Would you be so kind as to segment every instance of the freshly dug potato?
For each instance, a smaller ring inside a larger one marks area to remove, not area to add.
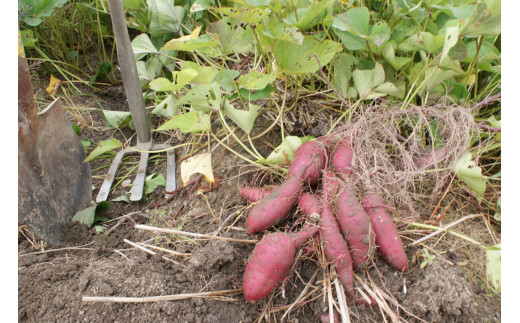
[[[301,193],[304,175],[309,165],[305,167],[301,167],[299,173],[291,176],[276,189],[254,206],[249,213],[246,223],[247,228],[249,233],[255,233],[260,232],[282,221],[296,204]]]
[[[315,139],[314,141],[309,141],[299,146],[295,152],[293,161],[292,161],[288,170],[288,177],[298,173],[302,167],[308,167],[303,177],[304,179],[304,184],[313,185],[317,184],[326,165],[326,158],[327,160],[326,152]]]
[[[319,231],[316,225],[312,229],[295,233],[290,233],[276,232],[265,235],[255,247],[246,267],[243,280],[243,292],[245,299],[249,302],[255,301],[265,297],[287,276],[294,260],[297,249]]]
[[[394,268],[402,272],[408,271],[408,261],[401,238],[390,215],[387,214],[383,208],[384,204],[380,196],[375,193],[367,193],[362,200],[362,204],[369,216],[375,235],[376,244],[380,253],[385,261]]]
[[[264,187],[260,188],[250,187],[244,187],[240,189],[240,192],[241,196],[247,200],[252,203],[257,202],[261,200],[265,197],[272,193],[273,189]]]

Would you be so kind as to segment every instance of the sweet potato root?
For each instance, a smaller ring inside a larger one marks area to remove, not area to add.
[[[352,299],[354,298],[353,277],[353,264],[348,245],[341,232],[332,210],[326,197],[327,196],[326,191],[330,191],[334,189],[327,177],[324,177],[323,186],[322,210],[320,220],[320,237],[323,244],[324,251],[327,258],[336,268],[339,278],[347,293]]]
[[[291,176],[276,189],[254,206],[249,213],[246,224],[249,233],[261,232],[269,227],[278,223],[284,219],[298,200],[303,186],[303,177],[308,165],[300,169],[299,173]]]
[[[322,171],[325,167],[327,157],[326,152],[319,144],[316,140],[313,141],[309,141],[299,146],[295,152],[294,158],[288,170],[288,177],[297,174],[302,167],[308,167],[303,177],[305,182],[305,184],[314,185],[319,181]]]
[[[331,166],[334,171],[341,177],[346,180],[353,174],[355,166],[355,153],[353,148],[348,140],[344,140],[337,145],[332,156],[331,161]]]
[[[355,269],[360,268],[366,264],[367,260],[372,257],[375,246],[375,235],[368,216],[364,209],[357,199],[352,181],[348,179],[340,190],[337,197],[335,207],[336,214],[340,229],[348,244]]]
[[[298,202],[298,207],[304,216],[310,218],[316,215],[318,216],[317,220],[318,220],[321,212],[320,204],[318,200],[315,196],[308,193],[302,193]],[[315,254],[316,250],[316,246],[320,243],[320,239],[319,234],[315,234],[312,240],[306,243],[303,247],[303,251],[306,256],[310,257]]]
[[[408,261],[401,238],[392,220],[391,216],[386,213],[383,207],[383,203],[381,197],[375,193],[367,193],[362,200],[362,204],[369,216],[375,234],[376,244],[381,255],[386,262],[394,268],[400,271],[404,272],[408,270]]]
[[[240,195],[247,200],[252,203],[257,202],[261,200],[265,197],[272,193],[273,189],[276,189],[274,188],[264,187],[260,188],[250,187],[244,187],[240,189]]]
[[[318,228],[314,225],[312,229],[289,234],[281,232],[272,233],[265,235],[255,247],[246,267],[243,280],[243,292],[245,299],[249,302],[255,301],[266,297],[288,274],[296,254],[297,249],[317,232]]]

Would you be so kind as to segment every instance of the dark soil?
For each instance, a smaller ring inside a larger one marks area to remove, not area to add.
[[[71,223],[64,228],[61,244],[42,252],[33,248],[27,239],[20,234],[18,244],[18,307],[19,321],[36,322],[249,322],[260,320],[278,323],[288,308],[298,298],[306,284],[315,276],[311,286],[320,287],[307,302],[295,307],[283,320],[290,322],[318,322],[322,313],[327,310],[327,298],[323,296],[323,271],[316,259],[301,259],[293,269],[290,278],[283,287],[279,286],[269,297],[254,304],[247,304],[240,292],[220,298],[190,298],[181,300],[144,303],[84,302],[82,298],[88,296],[121,297],[145,297],[240,289],[245,266],[253,248],[253,244],[190,238],[135,229],[134,223],[174,228],[189,232],[212,234],[239,239],[260,239],[261,235],[252,237],[244,230],[248,204],[237,193],[238,188],[253,183],[276,183],[276,177],[259,180],[253,169],[240,159],[224,150],[217,150],[213,161],[215,173],[223,179],[220,186],[208,192],[200,193],[201,187],[188,197],[190,186],[178,193],[173,200],[164,206],[155,207],[156,203],[164,201],[162,186],[139,203],[111,202],[111,210],[105,215],[113,220],[104,223],[106,228],[112,227],[125,215],[131,217],[107,237],[77,223]],[[394,297],[400,307],[388,303],[401,321],[452,322],[497,322],[501,321],[500,298],[476,282],[475,276],[459,263],[453,261],[453,253],[444,253],[420,269],[421,260],[413,261],[422,248],[411,247],[406,249],[411,263],[410,270],[404,274],[396,272],[378,258],[365,272],[357,273],[366,281],[370,281]],[[350,304],[349,308],[352,322],[384,322],[380,308]],[[121,131],[100,131],[85,129],[82,136],[94,143],[113,136],[121,140],[132,135],[133,131],[127,128]],[[125,97],[120,88],[115,87],[100,95],[108,110],[120,109]],[[124,238],[133,242],[142,242],[189,254],[191,256],[176,256],[160,251],[151,255],[124,242]],[[148,172],[160,172],[165,176],[165,161],[150,164]],[[450,250],[452,241],[447,236],[444,242],[435,249],[440,252]],[[103,121],[98,110],[91,113],[93,124],[103,127]],[[109,158],[92,162],[92,169],[111,163]],[[181,188],[179,159],[184,153],[177,152],[177,185]],[[130,190],[121,186],[109,198],[115,198]],[[171,220],[185,199],[188,203],[176,220]],[[93,180],[93,185],[99,188],[102,180],[102,176]],[[279,230],[288,230],[292,223],[288,223]],[[105,168],[93,174],[104,175]]]

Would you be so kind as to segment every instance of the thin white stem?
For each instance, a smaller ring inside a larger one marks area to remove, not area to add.
[[[237,239],[211,235],[194,233],[181,231],[179,230],[154,227],[142,225],[136,225],[135,228],[143,230],[160,232],[165,233],[177,234],[187,236],[198,238],[202,238],[209,239],[227,241],[232,242],[236,242],[254,244],[258,243],[258,240],[253,240]]]

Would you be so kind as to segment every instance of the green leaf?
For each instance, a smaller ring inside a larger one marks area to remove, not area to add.
[[[426,68],[425,75],[428,78],[425,83],[425,87],[427,91],[428,91],[435,87],[435,86],[460,74],[460,72],[449,69],[434,67]]]
[[[281,144],[276,148],[274,150],[267,158],[263,160],[259,160],[259,161],[271,164],[286,164],[293,160],[296,149],[302,144],[302,140],[298,137],[294,136],[287,136]]]
[[[253,43],[251,40],[254,38],[252,29],[247,23],[231,17],[226,17],[218,21],[212,23],[207,26],[206,33],[209,34],[218,35],[219,43],[223,50],[222,54],[224,56],[235,53],[247,53],[253,49]]]
[[[148,12],[150,24],[150,30],[152,37],[167,34],[173,33],[180,34],[181,25],[185,14],[185,9],[181,6],[175,6],[175,2],[170,0],[147,0],[148,6]]]
[[[75,132],[78,136],[81,136],[81,131],[78,125],[74,124],[73,123],[72,127]]]
[[[216,76],[219,70],[213,67],[209,66],[202,66],[194,62],[188,61],[179,61],[178,63],[182,70],[188,69],[192,69],[196,71],[197,75],[189,82],[192,84],[207,84],[212,82]]]
[[[163,175],[161,174],[153,173],[145,178],[145,181],[143,191],[144,196],[148,195],[154,191],[158,186],[164,186],[166,185],[166,181]]]
[[[374,91],[381,94],[390,95],[400,99],[404,99],[404,92],[405,86],[404,82],[402,83],[398,83],[386,82],[376,87]]]
[[[456,45],[459,39],[459,20],[451,20],[446,23],[446,31],[444,45],[439,62],[439,64],[441,64],[449,53],[450,49]]]
[[[91,85],[95,83],[93,82],[99,81],[103,81],[107,80],[108,76],[108,75],[112,69],[112,64],[111,64],[107,62],[99,62],[99,63],[96,69],[96,74],[90,78],[89,82],[87,82]]]
[[[276,80],[276,76],[272,74],[266,74],[256,71],[252,71],[247,74],[240,77],[239,82],[240,86],[249,90],[260,90],[265,88],[269,84]]]
[[[176,97],[171,94],[169,94],[166,98],[159,103],[152,111],[151,113],[153,114],[160,115],[166,117],[171,117],[177,114],[178,108],[177,100]]]
[[[229,102],[228,100],[225,100],[222,108],[222,112],[226,115],[245,132],[249,135],[254,125],[254,122],[258,114],[259,106],[253,104],[249,104],[249,111],[235,109]]]
[[[250,101],[260,100],[269,97],[270,95],[274,90],[274,89],[271,85],[267,85],[264,89],[258,90],[253,90],[249,91],[249,90],[243,88],[239,89],[239,91],[232,94],[228,99],[232,100],[236,98],[240,95],[243,99]]]
[[[201,35],[195,39],[191,39],[181,42],[175,41],[177,42],[169,42],[164,45],[161,49],[168,50],[189,51],[193,51],[198,49],[216,47],[218,44],[217,40],[212,38],[208,35]]]
[[[276,40],[284,40],[295,43],[301,45],[303,41],[303,35],[296,26],[290,26],[281,23],[277,23],[272,26],[265,26],[264,29],[259,36],[261,41],[262,47],[269,47],[270,52]]]
[[[160,53],[152,43],[148,35],[144,33],[143,33],[134,38],[131,43],[133,52],[134,52],[134,56],[138,57],[142,57],[144,54],[155,53],[155,54]]]
[[[130,122],[132,118],[130,112],[121,111],[117,111],[103,110],[103,116],[108,126],[118,129],[124,126]]]
[[[158,78],[149,83],[150,88],[155,91],[170,92],[170,91],[177,92],[199,74],[193,69],[183,69],[185,70],[171,72],[172,76],[173,82],[171,82],[167,79],[163,77]]]
[[[471,160],[472,156],[471,153],[467,152],[457,161],[454,170],[455,174],[475,192],[477,196],[482,197],[486,189],[486,180],[482,174],[482,169],[476,165],[475,161]]]
[[[497,291],[501,291],[501,243],[494,246],[486,248],[486,273],[487,277],[491,284]]]
[[[221,102],[221,89],[218,83],[213,82],[209,84],[200,84],[191,89],[184,95],[178,100],[179,104],[184,105],[190,105],[193,110],[198,111],[220,110]]]
[[[310,36],[304,36],[304,39],[301,45],[282,40],[278,41],[273,49],[273,53],[278,64],[282,72],[287,75],[305,74],[317,72],[319,66],[314,56],[314,52],[320,61],[321,65],[324,66],[333,58],[336,53],[341,51],[342,47],[339,43],[329,40],[320,41]]]
[[[122,4],[124,9],[130,9],[139,10],[143,0],[122,0]]]
[[[359,94],[360,98],[366,97],[371,93],[372,89],[382,84],[385,80],[385,75],[384,70],[382,65],[376,62],[374,70],[362,70],[356,69],[353,73],[353,77],[354,85]]]
[[[501,6],[500,1],[490,0],[492,1],[481,1],[476,4],[470,17],[467,19],[461,32],[461,36],[468,37],[486,35],[490,35],[495,36],[501,34],[501,13],[500,15]]]
[[[240,75],[240,71],[226,69],[222,69],[221,71],[217,73],[217,74],[213,80],[213,82],[218,82],[224,90],[228,92],[232,92],[236,90],[235,83],[235,79]]]
[[[122,146],[124,145],[121,142],[114,138],[111,138],[111,139],[99,142],[98,146],[90,153],[84,161],[85,162],[86,162],[90,161],[106,152],[113,150]]]
[[[377,46],[379,46],[383,45],[386,41],[390,39],[391,33],[392,33],[386,22],[379,21],[370,28],[370,35],[369,39]]]
[[[369,36],[370,33],[369,26],[370,13],[367,7],[358,7],[347,10],[345,13],[338,15],[332,24],[332,27],[342,31],[348,31],[353,33],[359,36]]]
[[[334,29],[334,31],[341,41],[347,50],[360,50],[366,48],[366,41],[362,38],[350,32]]]
[[[404,66],[412,61],[412,57],[396,57],[395,54],[395,48],[393,43],[391,42],[387,42],[383,47],[382,51],[382,55],[384,58],[396,71],[400,69]]]
[[[54,12],[55,8],[61,8],[69,0],[20,0],[18,3],[18,12],[21,14],[19,19],[23,20],[30,26],[38,26],[43,21],[42,18],[49,17]]]
[[[181,132],[186,133],[206,131],[211,131],[211,124],[209,115],[205,114],[201,115],[200,113],[195,111],[191,111],[174,116],[169,120],[158,128],[157,127],[156,131],[162,131],[166,130],[179,129]]]
[[[86,225],[90,228],[97,221],[101,220],[99,213],[103,211],[108,211],[110,208],[110,203],[106,201],[103,201],[99,203],[79,211],[75,214],[71,221],[76,222],[82,223]]]
[[[140,81],[146,81],[145,84],[155,79],[161,72],[163,65],[158,57],[152,57],[145,62],[143,61],[136,61],[137,69]]]
[[[313,3],[308,7],[302,8],[298,8],[296,13],[298,17],[297,20],[294,11],[290,12],[286,19],[282,20],[287,24],[295,26],[302,31],[310,28],[323,21],[324,17],[326,16],[329,5],[331,5],[331,1],[318,1]]]
[[[397,48],[399,52],[403,52],[405,53],[422,50],[426,51],[428,53],[433,53],[443,46],[444,42],[444,37],[441,35],[435,36],[428,32],[419,32],[407,38],[404,42],[399,44]]]
[[[333,61],[333,66],[334,70],[333,77],[334,86],[339,90],[343,97],[349,97],[349,89],[353,87],[349,84],[352,77],[352,70],[354,65],[357,61],[357,58],[347,53],[343,52],[337,55]]]

